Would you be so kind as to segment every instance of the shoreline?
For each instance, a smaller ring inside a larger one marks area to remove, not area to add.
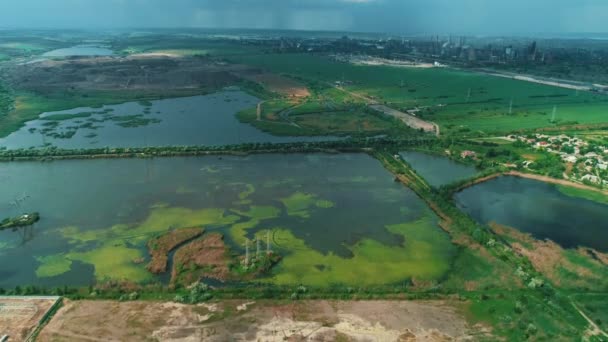
[[[456,193],[475,185],[483,183],[502,176],[510,176],[522,178],[535,180],[546,183],[565,186],[589,191],[593,191],[608,196],[608,191],[600,189],[590,186],[563,179],[558,179],[547,176],[540,175],[515,171],[509,171],[505,172],[498,172],[487,176],[481,177],[457,187],[453,192]]]

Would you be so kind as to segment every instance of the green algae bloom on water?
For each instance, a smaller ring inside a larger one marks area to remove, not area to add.
[[[206,234],[222,234],[232,255],[245,255],[244,243],[258,239],[265,242],[269,231],[271,248],[283,258],[261,278],[242,280],[280,284],[304,283],[322,286],[333,284],[367,284],[387,284],[413,279],[440,279],[448,270],[452,249],[448,235],[437,227],[437,220],[422,201],[412,191],[393,181],[393,177],[375,159],[363,154],[315,154],[313,159],[305,155],[284,155],[178,157],[155,159],[131,159],[10,163],[2,166],[13,178],[0,193],[0,203],[9,203],[14,192],[36,193],[45,219],[37,223],[32,239],[22,245],[19,233],[8,230],[1,232],[0,260],[8,276],[0,278],[0,287],[12,287],[35,280],[42,286],[84,285],[107,280],[124,280],[143,283],[165,281],[162,275],[153,274],[146,269],[148,258],[147,242],[171,230],[186,228],[203,228]],[[33,256],[27,251],[31,249],[40,252]],[[214,174],[204,170],[221,170]],[[319,169],[318,163],[328,166]],[[63,196],[56,196],[59,188]]]

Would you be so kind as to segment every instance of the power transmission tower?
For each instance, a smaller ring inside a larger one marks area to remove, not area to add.
[[[555,119],[557,110],[557,106],[554,106],[553,109],[551,122],[554,123],[555,123]]]
[[[266,241],[267,243],[267,254],[271,254],[272,253],[271,249],[270,240],[270,231],[267,231]]]
[[[247,238],[245,242],[246,252],[245,261],[245,265],[248,266],[249,264],[249,239]]]
[[[509,111],[509,115],[513,114],[512,113],[513,105],[513,99],[511,98],[510,102]]]
[[[256,237],[256,259],[259,259],[260,251],[260,239]]]

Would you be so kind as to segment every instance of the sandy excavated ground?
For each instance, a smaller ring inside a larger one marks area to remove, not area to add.
[[[384,105],[377,104],[373,104],[369,106],[373,109],[394,117],[401,120],[408,126],[415,129],[421,129],[427,132],[438,133],[438,126],[433,123],[425,121],[419,118],[409,114],[391,108]]]
[[[44,329],[39,337],[39,341],[279,341],[431,341],[472,340],[475,333],[455,308],[443,302],[405,301],[311,301],[283,302],[263,301],[259,302],[227,301],[189,306],[175,303],[98,301],[66,302],[64,306]]]
[[[38,325],[43,316],[49,311],[58,298],[54,297],[34,297],[30,298],[10,297],[0,297],[0,337],[8,334],[10,342],[17,341],[24,341]]]
[[[311,95],[306,86],[292,79],[275,74],[262,72],[258,70],[253,71],[241,72],[237,75],[239,76],[260,84],[270,91],[284,95],[300,98],[309,96]]]

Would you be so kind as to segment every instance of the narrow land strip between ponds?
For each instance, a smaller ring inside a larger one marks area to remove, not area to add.
[[[458,192],[478,184],[483,183],[496,178],[503,176],[511,176],[535,180],[547,183],[566,186],[584,190],[592,191],[600,193],[608,196],[608,191],[591,186],[563,179],[552,178],[552,177],[535,174],[527,173],[516,171],[508,171],[506,172],[499,172],[486,176],[478,178],[470,182],[468,182],[455,189],[454,192]]]

